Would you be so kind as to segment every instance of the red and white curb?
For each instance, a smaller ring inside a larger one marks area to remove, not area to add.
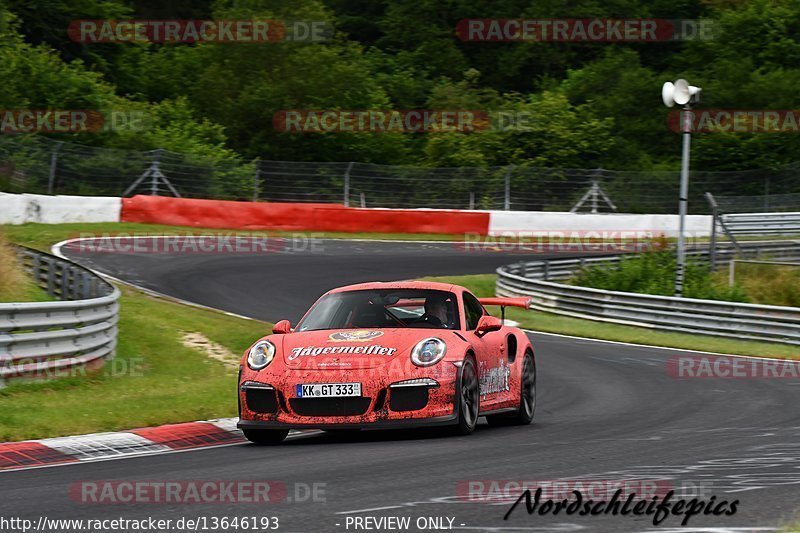
[[[0,443],[0,471],[9,471],[123,458],[237,444],[247,442],[242,433],[236,427],[237,417],[175,424],[117,432],[101,433],[18,442]],[[292,432],[299,434],[304,432]]]

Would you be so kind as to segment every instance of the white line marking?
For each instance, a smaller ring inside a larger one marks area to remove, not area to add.
[[[652,349],[677,351],[682,352],[731,357],[735,357],[751,359],[783,362],[788,361],[796,361],[799,359],[781,358],[776,358],[735,354],[729,354],[673,347],[658,346],[625,342],[591,338],[533,330],[522,328],[523,332],[539,335],[545,335],[597,343],[601,343],[621,345],[645,348]]]

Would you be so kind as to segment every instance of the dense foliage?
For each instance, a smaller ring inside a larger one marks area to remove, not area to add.
[[[608,290],[670,296],[674,295],[674,288],[676,268],[676,254],[669,250],[660,250],[623,258],[618,264],[585,267],[572,278],[571,282],[576,285]],[[741,286],[728,287],[724,280],[714,277],[707,263],[690,259],[688,259],[684,275],[683,295],[688,298],[711,299],[744,302],[750,301]]]
[[[550,0],[417,0],[413,2],[382,0],[253,0],[153,2],[142,0],[0,0],[0,108],[65,108],[143,110],[152,116],[147,131],[74,136],[69,139],[87,144],[138,149],[164,148],[219,160],[236,157],[284,160],[349,161],[436,166],[516,165],[624,169],[675,169],[680,139],[666,127],[667,112],[659,98],[660,83],[683,76],[705,89],[703,106],[723,108],[764,108],[791,109],[800,107],[800,0],[629,0],[558,2]],[[236,44],[81,44],[70,41],[66,29],[72,20],[135,18],[233,19],[252,18],[325,20],[337,28],[334,38],[324,43]],[[467,17],[503,18],[605,17],[622,18],[714,19],[722,30],[716,40],[630,44],[529,42],[525,43],[461,42],[455,35],[456,22]],[[401,109],[446,108],[524,111],[538,117],[530,131],[471,134],[286,134],[272,128],[273,114],[281,109]],[[699,170],[732,170],[776,166],[800,159],[800,135],[717,134],[696,136],[693,166]]]

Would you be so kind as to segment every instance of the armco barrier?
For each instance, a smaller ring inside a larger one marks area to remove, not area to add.
[[[584,265],[611,263],[620,261],[620,256],[594,258],[533,261],[504,266],[497,270],[496,295],[501,296],[532,296],[531,308],[563,315],[615,323],[647,327],[663,330],[687,332],[800,345],[800,308],[785,307],[672,297],[610,291],[564,284],[553,281],[567,278]],[[747,243],[742,250],[747,255],[755,254],[787,261],[800,261],[800,241]],[[733,249],[717,250],[718,263],[729,262],[733,255]],[[708,252],[704,250],[694,250],[691,255],[704,257]]]
[[[169,225],[235,229],[303,231],[414,233],[462,234],[467,233],[488,234],[489,214],[484,212],[437,210],[360,209],[328,204],[262,203],[174,198],[154,196],[135,196],[123,199],[121,221],[165,224]]]
[[[113,357],[117,341],[117,328],[120,292],[117,288],[91,272],[65,260],[38,251],[22,248],[20,254],[26,268],[43,289],[63,301],[16,303],[0,303],[0,384],[6,379],[14,377],[46,377],[68,373],[71,368],[101,363],[104,359]]]

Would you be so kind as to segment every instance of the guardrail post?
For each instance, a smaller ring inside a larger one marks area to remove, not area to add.
[[[82,299],[86,299],[90,298],[90,277],[88,272],[82,271]]]
[[[549,279],[550,261],[545,259],[544,263],[543,276],[543,280],[546,281]]]

